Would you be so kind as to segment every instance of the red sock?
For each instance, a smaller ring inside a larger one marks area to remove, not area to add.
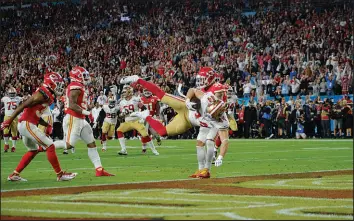
[[[15,170],[16,172],[20,173],[33,159],[38,153],[37,151],[28,151],[28,152],[24,154],[21,160]]]
[[[55,147],[53,143],[50,147],[48,147],[46,151],[47,157],[48,160],[57,174],[62,171],[61,170],[60,164],[57,157],[55,150]]]
[[[118,131],[117,132],[117,137],[119,138],[123,138],[124,136],[124,134],[122,132]]]
[[[219,136],[218,135],[215,141],[215,143],[216,147],[220,147],[221,145],[221,141]]]
[[[102,134],[102,139],[100,140],[105,141],[106,141],[106,134]]]
[[[162,99],[165,94],[165,92],[157,86],[154,84],[150,82],[146,81],[142,79],[138,79],[137,83],[141,85],[144,88],[148,90],[153,94],[159,98],[160,99]]]
[[[133,137],[136,137],[137,133],[136,130],[133,130]]]
[[[167,131],[165,126],[159,121],[155,119],[150,116],[149,115],[146,119],[146,123],[147,121],[151,127],[152,128],[161,136],[165,136],[167,135]]]
[[[141,142],[144,144],[151,141],[151,139],[148,135],[147,137],[141,137]]]

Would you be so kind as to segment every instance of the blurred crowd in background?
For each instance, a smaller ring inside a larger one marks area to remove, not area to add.
[[[230,135],[241,137],[294,138],[300,122],[307,137],[320,137],[353,136],[346,131],[353,128],[352,106],[354,59],[354,4],[340,4],[331,8],[317,7],[309,1],[288,1],[288,7],[284,7],[276,1],[262,1],[251,5],[246,1],[217,0],[211,1],[195,1],[191,0],[175,1],[87,1],[77,3],[33,3],[28,7],[17,6],[1,10],[1,78],[0,92],[2,98],[9,87],[15,87],[19,96],[28,96],[42,83],[46,58],[53,54],[60,60],[60,72],[69,83],[68,72],[74,65],[83,65],[94,77],[90,88],[89,103],[93,109],[100,97],[112,94],[119,100],[122,87],[119,82],[123,76],[136,74],[151,80],[168,93],[178,95],[177,85],[182,82],[184,94],[190,87],[195,87],[196,74],[201,66],[212,66],[219,74],[219,82],[229,82],[238,98],[234,113],[240,129]],[[196,136],[196,128],[179,137],[191,138]],[[165,108],[166,122],[174,116],[173,110]]]

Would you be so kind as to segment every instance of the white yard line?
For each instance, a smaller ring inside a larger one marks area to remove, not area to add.
[[[353,220],[353,216],[349,215],[334,215],[316,214],[302,213],[298,210],[306,210],[308,211],[312,209],[334,208],[353,208],[353,206],[319,206],[315,207],[304,207],[290,208],[278,210],[275,212],[278,214],[290,216],[297,216],[310,217],[329,218],[340,218]]]
[[[298,160],[307,160],[311,161],[316,160],[328,160],[328,158],[348,158],[348,156],[330,156],[323,158],[317,157],[297,158],[281,158],[265,159],[261,159],[257,158],[246,160],[229,160],[226,162],[233,163],[252,162],[273,161],[277,161]],[[135,168],[152,166],[153,167],[157,165],[155,164],[143,164],[145,165],[137,166],[139,165],[132,166],[126,165],[128,166],[110,167],[104,167],[107,169],[109,168],[114,169],[135,167],[137,167]],[[54,171],[51,169],[46,169],[30,168],[26,170],[46,171]],[[89,170],[94,168],[75,168],[75,170]],[[158,158],[170,158],[174,156],[156,156],[157,159]],[[0,166],[4,169],[13,169],[13,167]],[[185,163],[183,164],[190,165],[195,165],[196,163],[194,162],[192,163]],[[239,155],[237,154],[229,153],[227,154],[230,155]],[[183,159],[188,159],[190,160],[192,158],[180,158]],[[88,160],[86,159],[74,159],[77,160]],[[35,161],[38,162],[48,162],[44,160],[45,161]],[[62,161],[69,161],[69,160],[59,160]],[[2,162],[3,165],[7,162]],[[345,160],[348,161],[354,161],[352,160]],[[196,154],[192,154],[190,155],[194,155]],[[151,156],[154,157],[156,157],[155,156]]]
[[[52,210],[32,209],[10,208],[1,208],[1,211],[11,211],[19,213],[17,212],[28,212],[32,214],[41,213],[59,214],[76,215],[85,215],[103,217],[101,216],[108,217],[154,217],[175,216],[196,216],[217,215],[222,215],[222,213],[205,213],[207,212],[199,213],[170,213],[172,214],[166,213],[147,214],[131,213],[123,213],[97,212],[78,211],[58,210]]]
[[[224,213],[221,213],[226,217],[231,218],[233,220],[255,220],[255,219],[244,217],[238,215],[234,213],[228,212]]]
[[[173,206],[151,205],[144,205],[134,204],[135,202],[131,202],[131,204],[121,204],[117,201],[115,204],[111,203],[95,202],[72,202],[64,201],[66,202],[54,201],[49,201],[45,200],[41,201],[35,201],[29,200],[31,201],[21,200],[3,200],[0,202],[5,203],[30,204],[35,203],[39,205],[43,204],[58,205],[63,205],[90,206],[90,208],[95,207],[111,207],[118,208],[116,207],[129,208],[149,209],[168,210],[206,210],[214,210],[218,211],[223,210],[242,209],[262,207],[268,207],[277,206],[281,204],[258,205],[239,206],[219,207],[204,208],[200,207],[183,207]],[[145,198],[133,197],[122,197],[122,199],[144,199]],[[174,199],[165,199],[167,200],[174,201]],[[210,202],[210,200],[205,200],[204,202]],[[120,199],[120,197],[115,196],[115,198]],[[247,203],[252,204],[252,201]],[[135,201],[137,202],[141,201],[139,200]],[[156,199],[160,200],[159,198]],[[6,207],[5,205],[2,206]]]
[[[99,186],[106,186],[117,185],[134,184],[151,183],[164,182],[183,181],[189,180],[191,182],[198,180],[199,179],[193,179],[189,178],[191,179],[183,179],[163,180],[156,180],[137,182],[129,182],[117,183],[101,184],[81,185],[74,186],[58,187],[41,187],[41,189],[62,189],[76,187],[80,187]],[[285,174],[299,174],[304,173],[306,172],[294,172],[288,173],[290,172],[283,172],[285,173],[259,174],[253,175],[248,177],[263,175],[262,176],[280,175]],[[325,170],[311,171],[307,171],[306,173],[321,172],[327,172],[343,170],[353,170],[353,168],[341,168],[343,169],[331,170]],[[38,190],[38,188],[25,188],[21,189],[17,189],[1,190],[1,192],[21,191],[32,190]],[[228,178],[230,176],[226,176],[224,177],[218,177],[213,179],[216,179]]]

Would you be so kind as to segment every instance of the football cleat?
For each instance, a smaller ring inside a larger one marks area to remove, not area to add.
[[[12,173],[12,174],[8,176],[7,180],[10,181],[17,181],[26,182],[27,180],[23,178],[17,173]]]
[[[104,170],[104,168],[100,167],[98,168],[96,168],[96,177],[103,176],[116,176],[113,174],[111,174]]]
[[[152,149],[152,151],[155,156],[159,156],[159,154],[157,150],[156,149]]]
[[[70,173],[63,171],[61,171],[61,172],[57,174],[57,181],[68,181],[74,179],[77,175],[79,173]]]
[[[12,147],[11,150],[11,152],[15,152],[16,148],[14,147]]]
[[[137,75],[131,75],[133,76],[128,76],[123,78],[120,80],[120,84],[126,84],[133,83],[137,81],[139,81],[137,80],[141,78]]]
[[[146,149],[142,149],[142,154],[146,154],[147,150]]]
[[[4,146],[4,152],[8,152],[9,146],[10,145],[6,144]]]
[[[198,176],[200,172],[200,170],[197,170],[195,173],[189,176],[191,178],[198,178]]]
[[[122,150],[117,153],[120,155],[128,155],[126,150],[122,151],[124,150]]]
[[[205,168],[201,170],[200,171],[198,175],[197,174],[198,177],[196,178],[205,179],[210,178],[210,174],[209,169]]]

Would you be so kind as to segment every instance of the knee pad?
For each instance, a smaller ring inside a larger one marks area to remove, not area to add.
[[[215,142],[212,140],[207,140],[206,143],[207,148],[214,148]]]

